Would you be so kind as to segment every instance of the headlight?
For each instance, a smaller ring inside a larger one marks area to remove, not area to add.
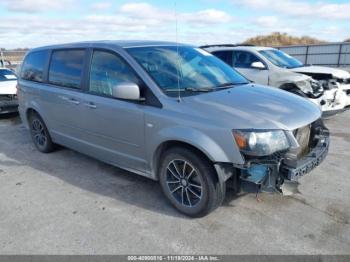
[[[253,131],[237,130],[233,130],[233,135],[238,146],[242,153],[249,155],[256,156],[265,156],[270,155],[276,152],[288,149],[290,147],[288,139],[285,134],[283,130],[269,131]]]
[[[298,81],[295,83],[299,89],[300,88],[305,94],[309,93],[312,93],[313,91],[311,84],[312,83],[308,80],[304,80],[302,81]]]

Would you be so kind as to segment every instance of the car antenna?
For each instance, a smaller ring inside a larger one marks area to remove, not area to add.
[[[177,101],[180,102],[181,102],[181,97],[180,80],[180,76],[179,69],[180,65],[179,58],[179,51],[178,34],[178,25],[177,8],[177,4],[175,0],[174,4],[175,18],[175,35],[176,43],[177,61],[177,84],[178,96]]]

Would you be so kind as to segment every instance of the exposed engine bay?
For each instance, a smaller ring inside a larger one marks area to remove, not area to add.
[[[325,114],[325,115],[334,114],[342,111],[350,106],[350,78],[341,78],[337,77],[332,74],[328,73],[317,73],[301,72],[295,71],[312,77],[313,81],[317,81],[318,85],[314,84],[313,89],[314,93],[318,95],[322,89],[322,95],[317,97],[308,95],[311,101],[319,105],[321,109]]]

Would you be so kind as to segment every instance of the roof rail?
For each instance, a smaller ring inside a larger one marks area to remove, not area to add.
[[[212,45],[204,45],[199,47],[202,48],[217,47],[230,47],[245,46],[254,46],[256,45],[248,44],[214,44]]]
[[[215,47],[219,47],[223,46],[224,48],[224,46],[229,47],[234,47],[237,45],[233,44],[214,44],[210,45],[206,45],[200,46],[200,48],[204,48]]]

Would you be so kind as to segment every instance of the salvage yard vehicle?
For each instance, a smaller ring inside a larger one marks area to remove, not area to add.
[[[342,70],[332,68],[316,66],[307,66],[303,64],[298,60],[279,50],[268,47],[262,47],[247,45],[232,45],[209,45],[201,47],[218,57],[231,66],[250,80],[259,84],[273,86],[296,94],[306,98],[319,106],[323,112],[325,116],[332,115],[342,111],[350,105],[350,73]]]
[[[197,217],[206,215],[222,203],[228,185],[238,193],[243,183],[251,183],[261,190],[280,192],[284,181],[292,181],[307,173],[320,164],[327,154],[329,145],[329,132],[323,124],[319,107],[300,97],[278,89],[253,84],[219,59],[204,50],[187,45],[168,42],[136,41],[99,41],[50,46],[33,49],[26,56],[22,65],[19,82],[19,111],[24,124],[29,128],[34,144],[39,151],[46,153],[53,151],[57,143],[113,165],[159,181],[166,198],[180,211],[188,216]]]
[[[5,68],[0,68],[0,114],[4,114],[18,112],[17,90],[16,85],[17,87],[17,78],[15,74],[10,70]]]

